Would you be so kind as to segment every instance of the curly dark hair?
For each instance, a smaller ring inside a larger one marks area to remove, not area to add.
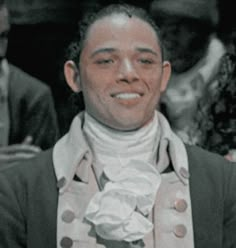
[[[202,133],[202,142],[200,145],[209,150],[224,155],[231,149],[236,149],[236,55],[228,53],[223,56],[221,61],[220,68],[218,76],[218,83],[217,91],[212,95],[209,88],[205,93],[205,94],[200,102],[200,111],[198,117],[197,117],[200,124],[199,127]]]
[[[111,16],[115,14],[123,14],[130,18],[134,16],[148,23],[152,27],[156,34],[162,53],[163,58],[163,52],[160,32],[159,27],[155,23],[151,16],[143,9],[138,7],[126,4],[112,4],[103,8],[96,12],[96,11],[86,13],[84,17],[78,25],[78,29],[76,33],[74,38],[68,47],[66,54],[66,59],[73,60],[78,66],[80,58],[80,54],[84,46],[90,28],[96,21],[101,19],[105,17]]]

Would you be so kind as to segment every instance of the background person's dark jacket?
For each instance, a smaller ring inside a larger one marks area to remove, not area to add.
[[[20,165],[11,166],[0,169],[0,248],[56,248],[57,203],[58,197],[57,181],[54,172],[52,161],[52,150],[48,150],[35,158]],[[195,244],[195,248],[236,248],[236,165],[227,161],[223,158],[217,155],[212,154],[195,147],[187,147],[187,151],[189,159],[190,179],[190,188],[192,204],[193,221]]]
[[[10,123],[9,144],[15,144],[22,143],[26,136],[30,135],[34,138],[32,143],[42,148],[43,150],[53,146],[59,137],[59,133],[55,108],[51,92],[48,86],[37,79],[31,76],[20,69],[10,64],[9,65],[10,72],[9,75],[9,95],[8,99],[9,105]]]

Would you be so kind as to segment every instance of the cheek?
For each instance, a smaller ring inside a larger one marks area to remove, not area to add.
[[[93,74],[88,74],[91,76],[84,75],[82,83],[82,90],[84,97],[85,105],[89,106],[94,105],[95,107],[105,101],[104,96],[107,94],[105,93],[107,89],[103,82],[104,82],[103,77],[102,79],[99,75],[99,80],[95,73]]]
[[[81,73],[81,84],[82,92],[88,96],[91,91],[92,90],[97,91],[98,88],[99,90],[99,85],[98,78],[96,76],[96,71],[95,71],[91,73],[91,69],[88,68],[82,72]]]
[[[100,70],[95,66],[88,66],[88,68],[86,69],[82,75],[82,79],[84,83],[85,83],[87,87],[94,89],[106,88],[109,83],[111,80],[111,75],[113,75],[114,74],[110,71],[112,70]]]
[[[142,79],[144,83],[145,81],[145,83],[151,92],[151,93],[155,93],[156,91],[156,90],[160,89],[161,82],[161,78],[160,74],[157,73],[157,71],[150,71],[142,74]]]

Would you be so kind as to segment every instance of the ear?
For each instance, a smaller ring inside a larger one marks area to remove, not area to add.
[[[162,76],[162,80],[161,85],[160,92],[164,92],[167,86],[171,73],[171,65],[169,61],[164,61],[162,66],[163,68]]]
[[[71,60],[69,60],[65,62],[64,67],[64,73],[66,81],[70,88],[75,92],[79,92],[81,91],[80,84],[79,70],[78,69],[74,62]]]

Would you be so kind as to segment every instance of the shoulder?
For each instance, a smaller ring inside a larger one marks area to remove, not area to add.
[[[10,187],[14,187],[14,185],[20,188],[24,185],[24,186],[28,187],[32,186],[34,187],[36,183],[40,182],[44,183],[45,179],[52,181],[51,182],[56,181],[53,165],[52,156],[52,148],[39,154],[31,159],[27,159],[18,163],[15,163],[11,165],[2,165],[0,169],[0,182],[1,186],[4,182]]]
[[[25,161],[11,166],[5,166],[0,168],[0,212],[1,216],[0,229],[0,236],[2,237],[0,247],[26,247],[26,243],[33,238],[38,240],[41,239],[40,232],[42,237],[42,230],[54,230],[57,210],[57,204],[58,192],[54,170],[52,164],[52,150],[48,150],[31,159]],[[26,223],[30,228],[30,230],[36,230],[36,232],[26,232]],[[48,241],[47,231],[42,238]],[[54,236],[54,232],[51,232],[49,236]]]
[[[198,188],[209,186],[213,188],[214,190],[219,189],[223,195],[226,193],[226,187],[232,187],[236,189],[236,180],[232,179],[236,177],[236,163],[230,162],[220,155],[207,151],[196,146],[188,146],[187,144],[186,148],[188,157],[190,174],[191,174],[190,179],[190,184],[195,187],[196,184]]]
[[[190,167],[194,165],[194,166],[206,168],[208,169],[210,166],[210,169],[216,169],[220,167],[221,169],[225,166],[229,164],[233,164],[225,159],[224,157],[218,154],[208,151],[197,146],[191,145],[186,145],[186,147],[189,163]]]
[[[1,208],[18,208],[22,209],[23,215],[27,215],[28,209],[35,209],[42,205],[45,209],[45,203],[51,206],[55,206],[56,202],[57,194],[57,182],[52,161],[52,150],[50,149],[40,154],[32,159],[25,160],[25,161],[14,165],[1,167],[0,172],[0,204],[5,205]],[[15,206],[11,206],[12,203]]]
[[[212,247],[216,247],[221,241],[222,235],[224,235],[224,242],[228,244],[223,247],[235,247],[236,241],[235,237],[236,223],[236,179],[236,164],[228,161],[221,156],[204,150],[194,146],[186,146],[189,161],[190,181],[190,188],[192,212],[195,239],[199,245],[199,247],[206,247],[210,240]]]

